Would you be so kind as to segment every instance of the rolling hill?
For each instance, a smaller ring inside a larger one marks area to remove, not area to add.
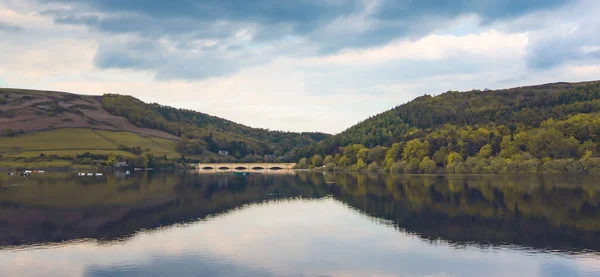
[[[360,122],[341,133],[307,147],[297,149],[294,155],[298,158],[314,158],[310,160],[301,160],[300,166],[320,165],[327,154],[333,157],[324,160],[339,168],[363,169],[372,164],[372,170],[393,168],[398,171],[413,173],[457,172],[462,173],[539,172],[575,172],[600,170],[600,165],[590,165],[584,170],[585,165],[577,161],[585,157],[587,161],[600,162],[593,159],[597,156],[600,139],[600,81],[575,83],[557,83],[498,90],[475,90],[463,92],[450,91],[436,96],[426,95]]]
[[[146,153],[171,159],[179,158],[183,155],[189,160],[200,160],[227,161],[244,159],[246,162],[261,159],[266,155],[280,159],[286,153],[295,148],[306,146],[326,138],[328,134],[318,133],[298,133],[273,131],[245,126],[228,120],[189,110],[178,109],[162,105],[145,103],[133,97],[114,94],[108,94],[101,96],[92,96],[52,91],[43,91],[0,88],[0,129],[2,133],[0,140],[0,153],[3,157],[0,164],[20,164],[18,159],[31,161],[35,156],[76,156],[91,153],[101,159],[110,153],[127,157],[136,156]],[[216,155],[219,150],[227,151],[230,155],[226,156]]]

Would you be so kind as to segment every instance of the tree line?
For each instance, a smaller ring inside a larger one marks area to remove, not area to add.
[[[589,83],[584,85],[558,84],[509,90],[493,91],[449,92],[435,97],[425,96],[360,123],[342,133],[305,148],[297,149],[298,167],[305,168],[323,167],[327,170],[355,170],[388,171],[408,173],[560,173],[583,172],[600,175],[600,159],[597,154],[600,141],[600,83]]]
[[[114,115],[126,117],[133,124],[139,127],[151,128],[166,132],[181,138],[177,146],[177,151],[186,156],[196,156],[204,158],[224,159],[215,154],[220,150],[225,150],[231,154],[228,158],[241,159],[253,159],[267,154],[281,157],[293,149],[307,146],[324,139],[330,135],[314,132],[296,133],[292,132],[272,131],[267,129],[253,128],[217,117],[190,110],[175,108],[154,103],[149,105],[133,97],[114,94],[104,94],[102,98],[102,105],[105,110]],[[293,156],[287,156],[285,160],[292,160]]]

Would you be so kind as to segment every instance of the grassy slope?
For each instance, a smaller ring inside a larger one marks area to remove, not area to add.
[[[0,153],[4,158],[0,163],[0,167],[33,165],[42,166],[66,166],[70,164],[68,161],[52,161],[49,165],[47,161],[39,164],[16,161],[10,158],[22,157],[27,158],[36,157],[43,153],[46,155],[73,156],[87,152],[98,154],[113,154],[127,156],[134,156],[131,153],[119,150],[119,145],[124,145],[130,147],[140,146],[143,150],[148,149],[151,154],[158,155],[166,155],[171,158],[175,158],[180,155],[175,151],[175,141],[168,140],[154,137],[149,137],[133,133],[125,132],[116,132],[86,129],[67,128],[47,131],[28,133],[11,137],[0,137]]]

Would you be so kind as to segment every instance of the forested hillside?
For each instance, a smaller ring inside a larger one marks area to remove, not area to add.
[[[300,147],[304,147],[320,141],[330,135],[319,133],[300,133],[273,131],[245,126],[231,121],[194,111],[174,108],[157,104],[149,104],[130,96],[111,94],[100,96],[91,96],[60,92],[0,88],[0,167],[5,166],[45,166],[86,165],[106,163],[110,155],[116,155],[118,159],[131,161],[146,159],[167,160],[171,162],[193,162],[204,161],[217,162],[240,161],[249,162],[269,160],[273,161],[292,160],[291,150]]]
[[[600,172],[600,161],[597,157],[600,140],[600,82],[582,83],[560,83],[493,91],[479,91],[457,92],[451,91],[434,97],[427,95],[368,119],[335,136],[330,137],[319,143],[295,151],[301,167],[318,166],[328,163],[328,168],[386,170],[410,173],[473,173]]]
[[[160,130],[181,138],[177,146],[177,151],[185,155],[202,155],[206,157],[207,152],[215,153],[222,149],[228,151],[232,157],[249,161],[260,159],[266,154],[280,157],[296,147],[303,147],[322,140],[330,135],[319,133],[301,133],[274,131],[257,128],[253,128],[224,119],[191,110],[179,109],[154,103],[149,105],[133,97],[113,94],[107,94],[102,97],[102,107],[111,114],[124,117],[136,126]]]

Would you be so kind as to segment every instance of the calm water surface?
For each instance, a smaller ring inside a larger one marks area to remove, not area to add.
[[[141,174],[129,176],[78,177],[71,173],[47,173],[29,178],[0,176],[0,276],[600,276],[600,179],[584,176],[514,177],[482,176],[391,176],[376,174],[287,174],[245,176],[208,174]]]

